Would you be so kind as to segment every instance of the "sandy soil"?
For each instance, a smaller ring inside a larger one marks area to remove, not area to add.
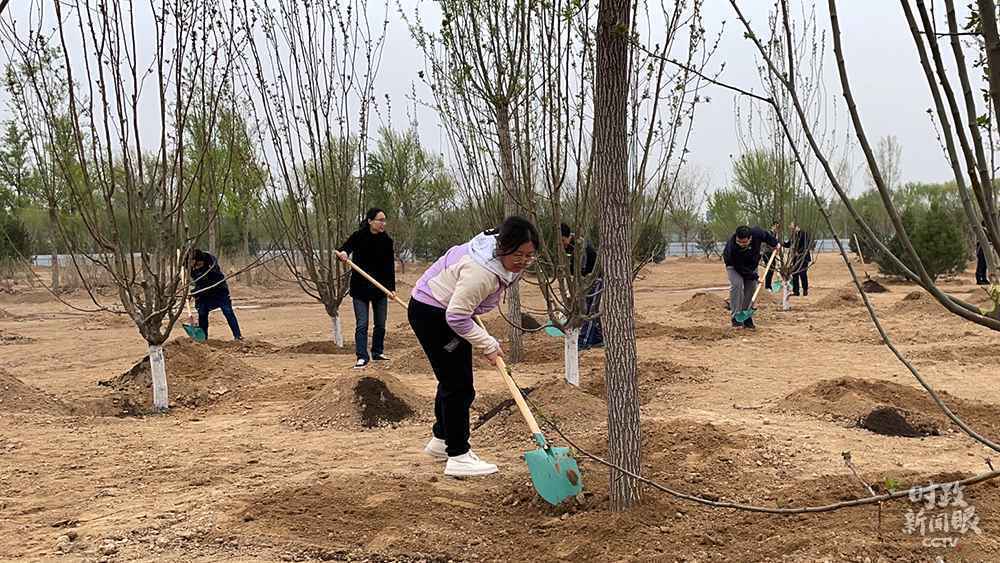
[[[499,463],[502,472],[488,478],[460,480],[443,477],[441,464],[420,453],[428,435],[435,381],[399,307],[390,308],[387,352],[392,359],[355,373],[352,353],[329,345],[330,322],[321,308],[292,287],[232,289],[247,343],[233,344],[219,312],[212,315],[213,342],[198,346],[177,337],[165,347],[173,408],[167,415],[149,415],[148,366],[142,362],[146,347],[125,318],[72,311],[35,290],[0,296],[0,559],[79,561],[543,561],[1000,561],[1000,485],[991,482],[965,490],[965,500],[975,507],[982,533],[960,536],[958,547],[932,548],[903,530],[910,501],[804,516],[772,516],[707,508],[646,489],[642,505],[627,514],[607,511],[608,471],[579,454],[586,490],[580,501],[552,508],[536,499],[520,454],[532,447],[525,425],[505,403],[505,387],[484,362],[478,362],[473,445],[482,457]],[[842,461],[848,450],[862,478],[877,488],[901,487],[971,475],[986,470],[990,451],[960,434],[921,393],[917,383],[878,338],[858,299],[846,289],[849,279],[838,257],[823,254],[811,274],[811,294],[783,313],[775,296],[763,295],[755,333],[728,328],[724,271],[718,262],[674,258],[644,270],[635,288],[645,474],[676,489],[726,499],[782,507],[824,504],[867,494]],[[1000,350],[997,335],[948,315],[933,302],[910,297],[913,287],[880,279],[889,291],[870,295],[896,343],[957,412],[993,440],[1000,438]],[[542,414],[555,421],[578,445],[597,455],[606,452],[606,403],[601,349],[581,354],[581,389],[562,384],[562,341],[539,334],[527,337],[528,352],[514,372]],[[928,430],[913,438],[882,435],[859,427],[860,418],[877,406],[892,407]],[[967,274],[943,285],[972,301],[982,299]],[[353,316],[344,304],[344,332],[353,335]],[[413,281],[420,268],[409,268],[403,279]]]

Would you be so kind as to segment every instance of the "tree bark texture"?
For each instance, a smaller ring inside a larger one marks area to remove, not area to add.
[[[626,0],[600,0],[597,31],[593,140],[593,181],[599,196],[600,231],[600,259],[604,269],[604,294],[602,298],[602,320],[606,345],[605,363],[608,415],[608,451],[611,462],[635,474],[640,474],[641,440],[638,391],[636,375],[635,323],[632,278],[631,228],[627,141],[628,137],[629,45],[630,2]],[[641,499],[640,482],[614,471],[610,480],[610,508],[615,511],[627,510]]]

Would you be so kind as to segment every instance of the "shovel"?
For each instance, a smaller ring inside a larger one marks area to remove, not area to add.
[[[387,297],[390,297],[405,309],[408,309],[407,303],[403,301],[397,296],[393,296],[393,293],[377,281],[365,271],[359,267],[349,259],[342,260],[351,268],[371,283],[378,289],[385,293]]]
[[[764,283],[764,278],[762,278],[758,284],[746,309],[744,309],[735,313],[734,318],[736,321],[741,323],[752,317],[755,311],[753,305]],[[767,263],[764,274],[766,279],[766,275],[770,268],[778,252],[777,248],[776,251],[772,253]]]
[[[524,418],[539,448],[524,454],[534,488],[545,501],[552,505],[558,505],[563,501],[582,492],[582,481],[577,461],[570,456],[568,447],[552,447],[546,440],[515,382],[508,373],[508,369],[503,359],[499,355],[496,359],[496,369],[505,382],[520,412]],[[477,316],[476,322],[485,330],[485,326]]]
[[[193,315],[190,304],[190,299],[186,299],[185,302],[187,315],[188,317],[189,323],[188,323],[182,323],[182,326],[187,335],[194,340],[198,342],[202,342],[206,340],[207,336],[202,328],[193,324],[189,324],[193,318]],[[181,268],[182,272],[182,285],[187,286],[187,270],[182,264]],[[180,250],[178,249],[177,253],[178,257],[178,261],[180,261]]]

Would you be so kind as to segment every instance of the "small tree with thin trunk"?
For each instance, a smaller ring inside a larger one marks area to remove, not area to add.
[[[25,101],[21,118],[30,135],[46,144],[64,147],[68,154],[54,163],[72,206],[88,233],[84,241],[71,236],[61,220],[57,222],[76,269],[94,304],[105,311],[84,263],[96,265],[114,282],[123,311],[128,314],[149,346],[154,408],[168,408],[167,383],[162,346],[182,312],[188,288],[182,284],[182,266],[197,235],[188,231],[184,203],[193,188],[188,171],[202,165],[205,154],[186,154],[182,148],[192,113],[190,104],[199,84],[228,76],[237,46],[231,30],[232,6],[177,0],[140,11],[123,11],[118,3],[101,1],[95,3],[55,2],[51,13],[40,0],[33,5],[27,34],[19,34],[10,21],[0,27],[9,57],[32,69],[42,68],[50,53],[49,37],[54,37],[56,58],[53,72],[28,72],[19,87]],[[155,127],[143,118],[148,112],[159,117]],[[208,112],[207,130],[214,128],[213,112]],[[140,37],[138,27],[147,26],[153,32]],[[60,144],[65,131],[69,142]]]
[[[371,25],[366,1],[353,0],[344,4],[324,2],[271,4],[243,1],[242,29],[251,37],[242,76],[252,122],[271,169],[266,184],[268,224],[271,236],[282,249],[284,263],[302,290],[323,305],[332,322],[332,338],[338,347],[344,344],[339,307],[349,289],[347,271],[334,252],[358,226],[363,212],[365,176],[368,168],[368,129],[375,98],[374,84],[381,60],[387,20]]]

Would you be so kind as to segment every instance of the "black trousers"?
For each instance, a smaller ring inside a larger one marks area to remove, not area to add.
[[[448,456],[459,456],[469,451],[470,419],[470,409],[475,397],[473,378],[473,366],[472,347],[469,342],[457,335],[446,322],[445,310],[411,299],[408,308],[408,320],[431,365],[438,383],[435,401],[435,422],[432,428],[433,436],[445,440]]]
[[[977,244],[977,256],[976,279],[977,284],[981,284],[984,285],[989,283],[987,268],[987,262],[983,250]]]
[[[793,295],[800,295],[800,287],[801,289],[802,295],[808,295],[808,279],[807,270],[804,269],[792,275],[792,291]]]

